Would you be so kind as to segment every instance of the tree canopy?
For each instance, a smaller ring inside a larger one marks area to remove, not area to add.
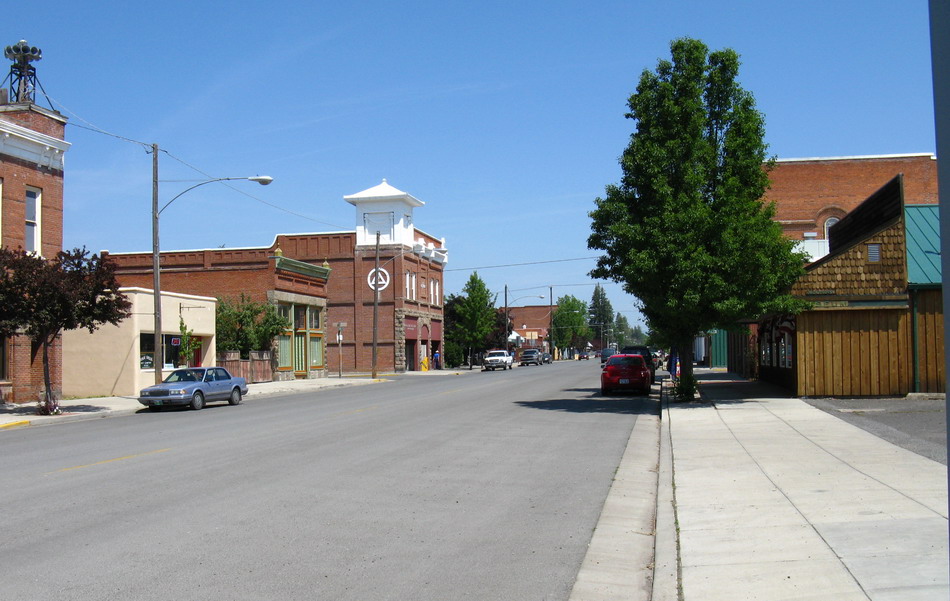
[[[8,337],[19,334],[25,335],[42,348],[45,386],[44,400],[40,407],[41,414],[59,413],[58,400],[53,392],[49,368],[49,348],[62,331],[84,328],[92,332],[105,323],[117,324],[128,316],[131,304],[121,292],[115,274],[115,264],[111,259],[94,254],[90,256],[85,248],[59,252],[52,260],[20,249],[0,248],[0,337]]]
[[[219,298],[216,311],[216,348],[220,351],[239,351],[241,358],[248,359],[251,351],[270,351],[273,345],[274,338],[292,325],[289,319],[279,314],[276,306],[268,303],[256,302],[242,293],[239,299]]]
[[[615,328],[614,312],[611,304],[602,285],[598,283],[595,286],[592,296],[588,314],[588,323],[592,329],[592,336],[597,339],[600,346],[606,346],[605,342],[608,338],[607,334]]]
[[[554,331],[553,336],[555,345],[560,348],[578,348],[590,341],[591,333],[587,323],[588,306],[584,302],[573,296],[568,295],[559,298],[552,319]]]
[[[605,251],[590,275],[619,282],[641,301],[648,328],[663,339],[674,341],[682,357],[684,384],[692,386],[692,338],[714,328],[732,328],[738,320],[773,312],[797,312],[802,306],[786,292],[803,270],[804,256],[793,251],[794,242],[783,237],[779,224],[773,221],[774,207],[761,201],[768,184],[764,117],[755,107],[753,96],[738,85],[739,56],[731,49],[712,52],[699,40],[684,38],[671,42],[672,61],[660,60],[655,72],[646,69],[628,103],[635,130],[621,158],[621,183],[607,186],[605,198],[596,198],[588,247]]]

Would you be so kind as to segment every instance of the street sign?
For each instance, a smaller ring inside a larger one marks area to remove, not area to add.
[[[386,289],[390,282],[390,274],[383,268],[378,268],[370,271],[367,277],[368,286],[372,289],[381,291]]]

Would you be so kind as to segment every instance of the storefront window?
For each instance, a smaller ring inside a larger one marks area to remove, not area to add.
[[[793,368],[793,350],[792,337],[790,333],[786,333],[783,335],[785,342],[785,363],[784,367],[789,368]]]
[[[310,364],[311,368],[318,367],[323,365],[323,350],[322,337],[312,335],[310,338]]]
[[[164,361],[162,365],[164,369],[168,369],[173,368],[178,365],[181,337],[180,335],[170,335],[166,334],[163,338]],[[140,346],[139,359],[140,369],[154,369],[154,357],[155,353],[154,344],[154,333],[140,333]]]
[[[323,341],[323,333],[321,327],[321,307],[302,304],[295,304],[289,303],[278,305],[278,312],[285,316],[292,316],[292,326],[281,334],[278,338],[278,369],[285,371],[294,371],[299,377],[311,369],[322,368],[324,364]]]
[[[292,369],[291,335],[286,334],[278,336],[278,369]]]

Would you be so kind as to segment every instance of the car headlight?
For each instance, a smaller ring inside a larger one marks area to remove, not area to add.
[[[186,389],[171,389],[167,392],[171,395],[182,395],[186,394]]]

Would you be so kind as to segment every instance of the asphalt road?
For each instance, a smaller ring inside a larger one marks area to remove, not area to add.
[[[656,410],[655,402],[628,396],[599,397],[599,365],[593,360],[442,377],[402,376],[391,382],[323,391],[305,396],[247,399],[243,405],[134,415],[4,432],[0,438],[4,468],[0,476],[0,599],[121,600],[181,599],[196,600],[487,600],[551,601],[567,599],[638,413]]]

